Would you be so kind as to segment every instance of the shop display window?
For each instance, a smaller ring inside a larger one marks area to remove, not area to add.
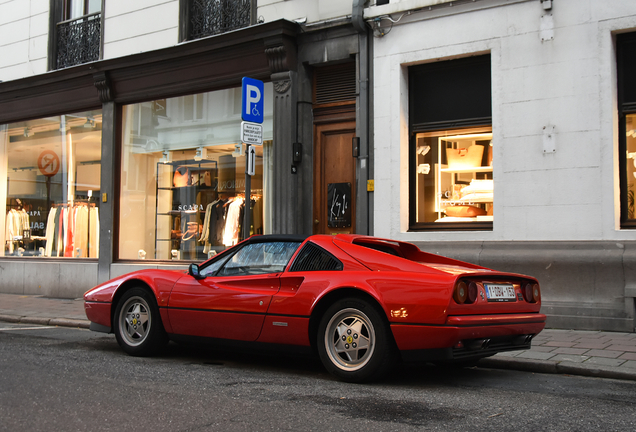
[[[620,194],[620,203],[616,203],[620,211],[620,226],[624,229],[636,229],[636,214],[634,200],[636,189],[636,81],[634,77],[636,70],[636,32],[620,34],[616,36],[618,95],[619,140],[618,153]]]
[[[6,178],[6,183],[0,190],[5,209],[1,212],[5,229],[3,234],[4,256],[64,258],[97,258],[99,241],[99,199],[100,194],[102,110],[96,110],[13,123],[0,126],[0,146],[3,158],[0,168],[0,178]]]
[[[416,223],[483,222],[492,222],[494,217],[493,212],[493,203],[492,130],[488,128],[474,128],[420,133],[416,134],[416,147],[412,156],[415,161],[415,209]]]
[[[493,168],[491,59],[490,55],[477,55],[463,58],[421,64],[408,67],[410,140],[409,147],[409,230],[493,230],[494,189]]]
[[[246,195],[246,146],[240,142],[241,120],[240,110],[241,88],[236,88],[128,105],[123,107],[123,133],[122,137],[118,258],[125,260],[148,259],[201,261],[244,239],[246,235],[269,233],[271,222],[269,185],[272,179],[270,166],[272,146],[273,87],[269,82],[265,87],[265,105],[262,146],[256,146],[255,173],[250,178],[249,204]],[[246,214],[250,221],[248,230],[245,224]]]

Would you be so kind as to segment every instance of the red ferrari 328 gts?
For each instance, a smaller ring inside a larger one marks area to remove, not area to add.
[[[86,313],[93,331],[113,332],[124,351],[135,356],[152,355],[170,340],[201,338],[208,340],[241,341],[314,348],[329,372],[344,381],[361,382],[378,378],[400,359],[439,362],[469,363],[502,351],[529,349],[532,338],[544,328],[546,316],[540,313],[540,289],[537,280],[531,277],[501,272],[424,252],[411,243],[357,235],[316,235],[308,237],[277,235],[252,236],[200,265],[191,264],[188,271],[150,270],[137,271],[114,279],[90,290],[84,296]]]

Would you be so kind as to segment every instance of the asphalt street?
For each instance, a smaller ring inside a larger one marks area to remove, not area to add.
[[[627,333],[600,331],[545,329],[533,339],[531,350],[504,352],[480,361],[480,365],[491,368],[511,369],[544,373],[553,373],[622,379],[636,381],[636,333]],[[0,294],[0,321],[27,324],[88,328],[90,323],[86,318],[82,299],[63,299],[29,295]]]
[[[367,431],[455,430],[468,431],[535,431],[539,430],[614,431],[636,430],[636,382],[608,379],[490,369],[481,367],[457,370],[420,365],[404,366],[382,382],[362,385],[337,382],[315,360],[307,358],[221,351],[170,344],[164,356],[149,358],[136,358],[125,355],[119,348],[113,336],[95,333],[83,329],[32,325],[20,323],[0,323],[0,431],[94,431],[123,430],[184,431],[265,431],[276,430],[321,431],[360,429]]]

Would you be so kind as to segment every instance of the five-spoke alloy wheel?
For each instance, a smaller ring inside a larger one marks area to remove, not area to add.
[[[317,342],[320,358],[328,371],[343,380],[351,382],[360,382],[378,378],[388,371],[395,358],[394,343],[387,324],[378,311],[364,300],[355,298],[347,298],[334,303],[325,313],[320,323]]]
[[[114,318],[114,327],[116,338],[120,346],[129,354],[137,356],[147,356],[155,353],[167,343],[167,337],[161,321],[155,299],[148,291],[141,288],[133,288],[124,294],[118,303]]]

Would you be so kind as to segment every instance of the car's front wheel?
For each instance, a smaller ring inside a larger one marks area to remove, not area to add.
[[[349,382],[362,382],[377,379],[386,373],[394,363],[396,350],[389,327],[378,310],[366,301],[358,298],[347,298],[336,302],[326,311],[321,320],[319,327],[317,344],[319,355],[323,364],[328,371],[340,379]]]
[[[160,318],[159,311],[153,295],[143,288],[133,288],[125,293],[118,302],[114,318],[114,332],[118,343],[126,353],[136,356],[146,356],[154,354],[164,347],[168,340]]]

